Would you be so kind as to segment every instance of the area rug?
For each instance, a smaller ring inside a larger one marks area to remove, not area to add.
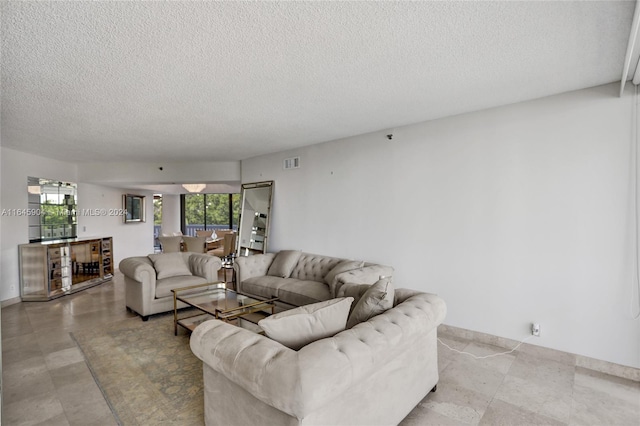
[[[202,362],[192,354],[189,345],[189,336],[182,329],[176,337],[173,331],[173,315],[152,316],[146,323],[136,317],[110,324],[95,330],[82,330],[71,334],[83,353],[96,382],[101,389],[119,424],[128,425],[173,424],[180,425],[203,425],[203,395]]]

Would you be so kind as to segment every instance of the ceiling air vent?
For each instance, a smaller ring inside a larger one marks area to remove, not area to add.
[[[283,167],[285,170],[292,169],[296,169],[300,167],[300,157],[294,157],[290,158],[284,159]]]

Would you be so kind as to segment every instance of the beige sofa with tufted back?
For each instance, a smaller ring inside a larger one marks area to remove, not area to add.
[[[398,424],[435,386],[438,380],[437,351],[437,328],[446,315],[446,306],[442,299],[434,295],[406,289],[396,289],[393,308],[334,336],[312,342],[296,351],[264,336],[217,320],[204,322],[194,330],[190,342],[193,353],[203,361],[205,418],[206,425],[387,425]]]
[[[336,297],[342,286],[346,283],[373,284],[382,276],[391,276],[393,272],[393,267],[378,264],[286,250],[278,253],[268,253],[236,258],[234,265],[237,288],[239,292],[259,299],[280,298],[278,304],[286,309],[331,299]]]
[[[127,309],[137,313],[146,321],[150,315],[173,310],[173,296],[172,289],[218,281],[218,272],[221,267],[221,260],[217,257],[205,254],[185,252],[163,253],[127,258],[122,260],[119,265],[119,269],[123,273],[125,281],[125,300]],[[187,306],[179,302],[179,308]]]

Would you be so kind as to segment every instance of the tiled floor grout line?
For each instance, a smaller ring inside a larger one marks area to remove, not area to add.
[[[509,371],[510,371],[512,367],[515,360],[515,357],[514,359],[509,366],[509,368],[506,373],[502,374],[502,379],[499,386],[497,386],[486,407],[484,412],[480,419],[479,424],[482,423],[482,419],[484,418],[488,408],[492,405],[498,392],[504,384]]]
[[[575,387],[575,379],[576,375],[577,367],[576,365],[573,365],[573,374],[570,399],[571,401],[571,414],[568,420],[569,420],[567,424],[571,425],[572,423],[573,425],[573,420],[574,414],[576,410]]]

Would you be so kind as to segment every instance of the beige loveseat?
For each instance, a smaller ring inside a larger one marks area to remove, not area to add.
[[[373,284],[382,276],[392,276],[393,268],[389,266],[307,253],[286,250],[278,253],[269,253],[237,258],[234,264],[235,278],[238,291],[244,294],[260,299],[279,297],[278,304],[287,308],[300,306],[330,299],[336,297],[341,287],[346,283]]]
[[[312,342],[297,351],[269,338],[218,320],[207,321],[196,328],[191,336],[190,345],[195,355],[203,361],[205,421],[209,425],[396,425],[436,386],[438,379],[437,354],[437,326],[442,323],[447,309],[442,299],[434,295],[400,288],[395,293],[392,308],[333,336]]]
[[[125,281],[125,300],[127,309],[137,313],[146,321],[149,315],[171,311],[173,307],[173,294],[171,290],[176,288],[218,281],[218,272],[221,267],[221,260],[217,257],[205,254],[185,252],[163,253],[123,259],[119,265],[119,269],[123,273]],[[178,307],[186,307],[181,302]]]

